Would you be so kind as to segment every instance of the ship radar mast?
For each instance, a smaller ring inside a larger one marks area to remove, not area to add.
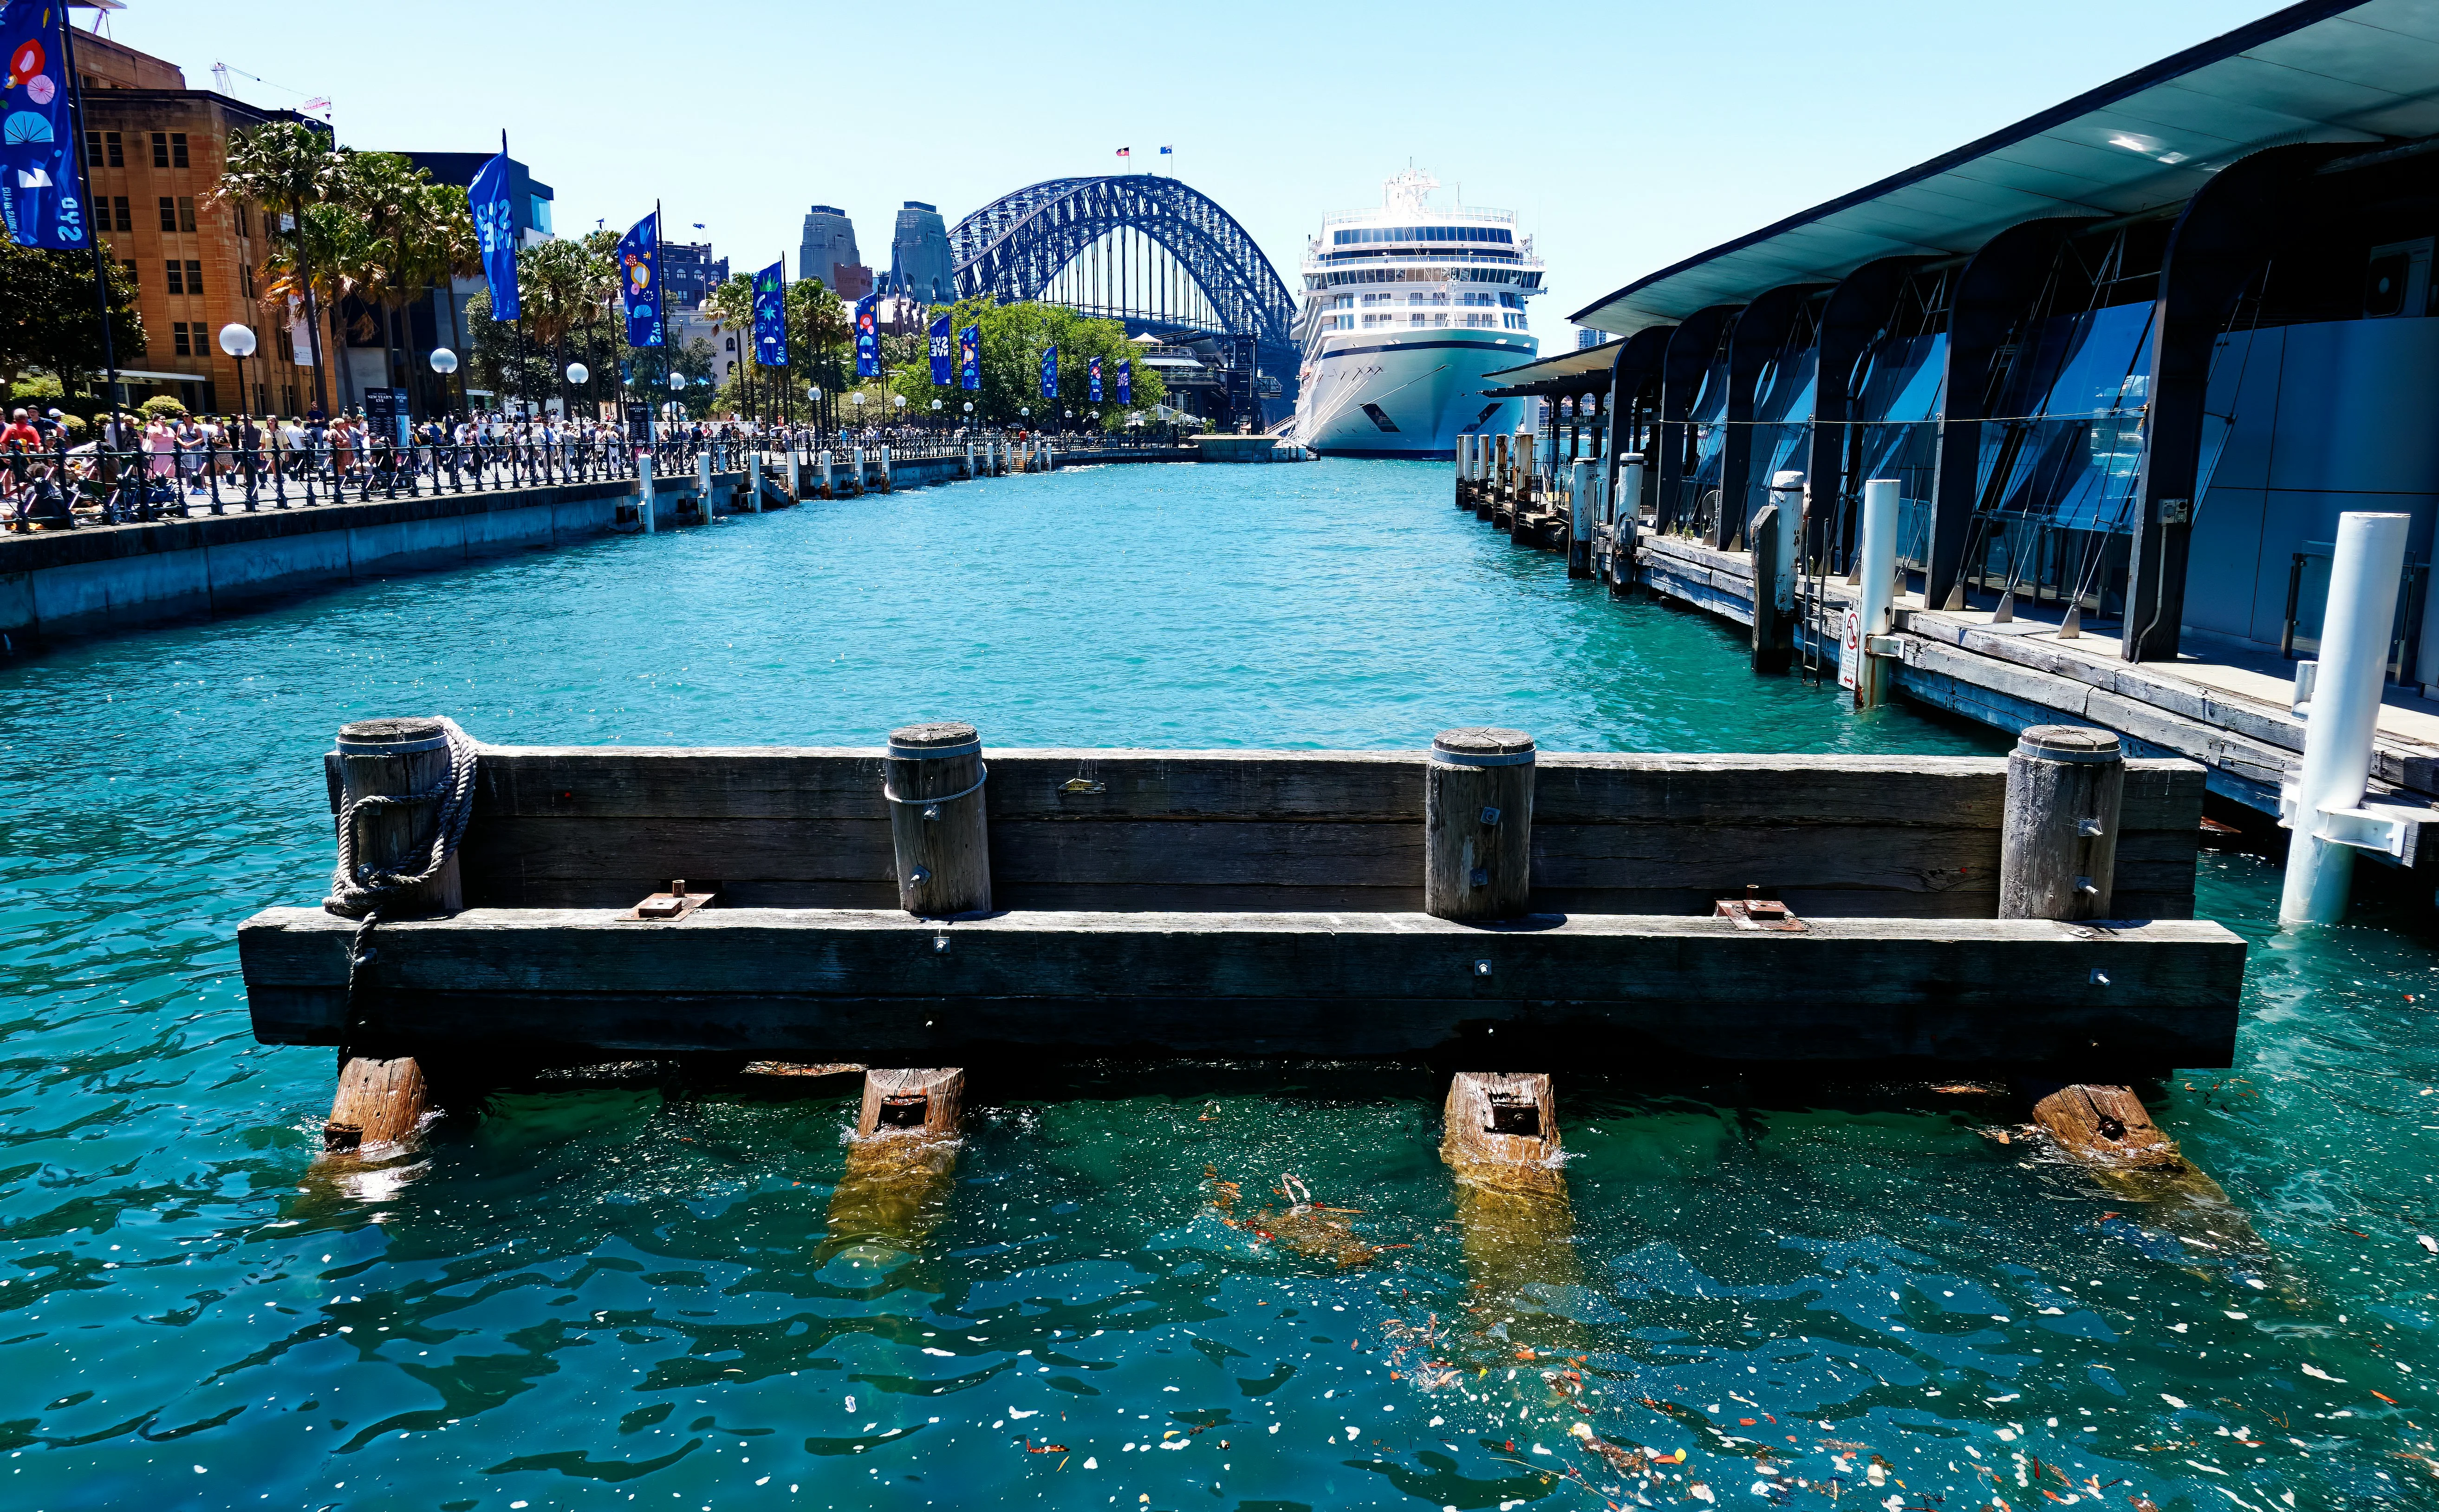
[[[1405,215],[1416,215],[1428,208],[1426,202],[1431,192],[1439,187],[1439,182],[1428,172],[1410,169],[1384,183],[1384,206],[1391,213]]]

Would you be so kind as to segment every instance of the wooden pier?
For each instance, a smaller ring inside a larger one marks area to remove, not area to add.
[[[2190,916],[2202,774],[2189,762],[2110,760],[2122,796],[2107,820],[2038,809],[2064,801],[1993,758],[1549,755],[1514,731],[1450,731],[1430,753],[984,751],[969,726],[913,725],[878,749],[465,748],[468,815],[444,862],[450,895],[393,902],[373,928],[320,906],[266,909],[240,931],[257,1037],[384,1058],[507,1046],[552,1052],[734,1052],[830,1063],[945,1064],[992,1045],[1077,1046],[1161,1055],[1429,1055],[1469,1044],[1575,1044],[1585,1053],[1854,1062],[1887,1060],[2048,1066],[2075,1080],[2230,1062],[2244,955],[2236,935]],[[418,792],[435,779],[358,776],[434,754],[380,755],[401,724],[353,726],[328,760],[334,810],[365,793]],[[2075,894],[2043,916],[2002,917],[2011,863],[2027,877],[2100,865],[2109,920],[2077,915]],[[2101,861],[2057,860],[2088,823],[2106,823],[2114,851]],[[374,810],[355,812],[360,865],[376,847]],[[428,863],[432,841],[397,845],[395,854]]]

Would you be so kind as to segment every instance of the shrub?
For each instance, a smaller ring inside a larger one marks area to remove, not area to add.
[[[179,400],[166,395],[158,395],[148,399],[138,405],[136,413],[148,421],[158,418],[185,419],[188,412]]]

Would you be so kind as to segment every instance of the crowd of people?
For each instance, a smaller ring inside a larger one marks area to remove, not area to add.
[[[350,488],[398,488],[420,479],[458,478],[489,467],[541,480],[577,461],[596,467],[637,445],[622,424],[596,418],[487,412],[429,418],[417,423],[377,422],[360,409],[327,419],[317,408],[302,418],[220,417],[116,412],[101,417],[89,440],[75,440],[63,411],[22,405],[0,430],[0,525],[15,530],[73,525],[79,518],[148,520],[216,496],[216,485],[250,498],[267,488],[316,489],[334,499]],[[662,422],[652,442],[661,465],[692,465],[700,451],[752,445],[810,451],[844,445],[959,444],[987,436],[1027,440],[1033,433],[1020,427],[959,427],[951,433],[917,424],[857,426],[835,431],[726,418]]]

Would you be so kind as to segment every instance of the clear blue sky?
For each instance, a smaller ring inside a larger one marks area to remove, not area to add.
[[[294,93],[235,78],[235,94],[268,106],[329,95],[342,142],[370,149],[483,151],[507,128],[515,153],[555,188],[560,233],[630,222],[661,197],[675,236],[698,221],[738,272],[795,254],[808,204],[838,204],[853,216],[865,260],[885,267],[893,214],[906,198],[935,203],[952,222],[999,194],[1046,177],[1115,170],[1114,149],[1131,145],[1139,167],[1174,144],[1176,173],[1236,214],[1292,286],[1303,242],[1325,212],[1377,203],[1381,180],[1412,160],[1475,203],[1518,210],[1550,267],[1534,325],[1544,343],[1572,340],[1563,315],[1636,276],[1936,153],[2278,8],[2256,0],[2046,0],[2038,7],[1916,0],[1577,4],[1120,6],[662,4],[599,0],[582,6],[431,0],[401,9],[298,8],[293,0],[132,1],[107,24],[116,39],[179,63],[201,88],[219,61]]]

